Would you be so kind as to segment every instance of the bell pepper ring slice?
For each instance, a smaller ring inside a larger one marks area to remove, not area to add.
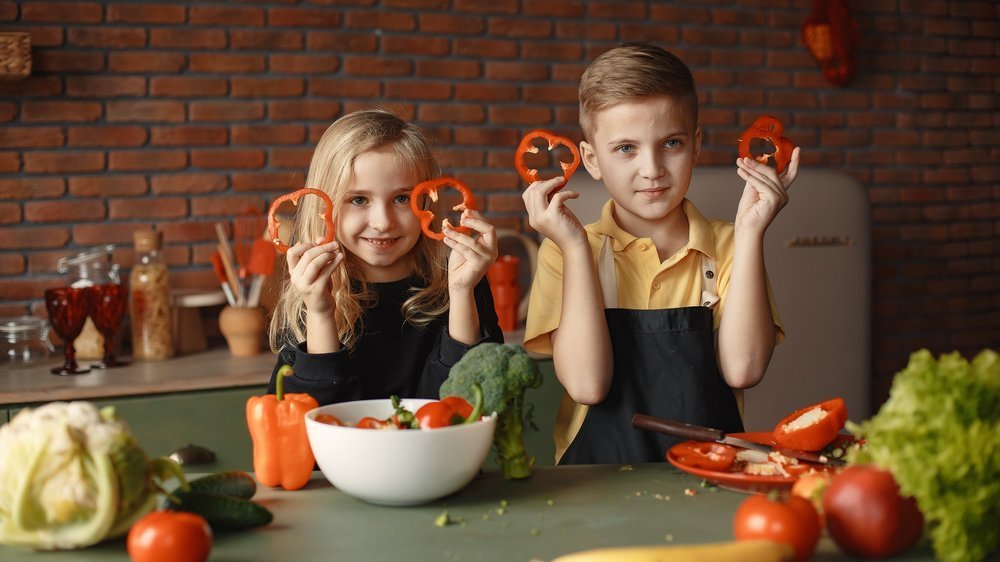
[[[542,138],[548,142],[548,147],[550,151],[559,146],[564,146],[568,148],[573,158],[572,162],[558,161],[563,170],[564,183],[556,191],[566,185],[580,164],[580,155],[576,144],[567,138],[544,130],[533,130],[523,137],[515,153],[515,166],[521,178],[529,184],[539,180],[539,170],[532,168],[528,168],[524,161],[524,154],[529,153],[536,154],[540,151],[533,143],[534,139]]]
[[[304,195],[317,195],[325,204],[324,211],[319,214],[323,219],[326,226],[326,232],[321,244],[329,243],[334,239],[335,231],[332,215],[333,211],[333,204],[330,198],[324,191],[311,188],[304,188],[279,197],[272,202],[267,216],[268,230],[277,251],[283,255],[290,248],[280,240],[278,232],[281,223],[275,215],[283,202],[289,201],[295,206]]]
[[[420,221],[422,230],[428,238],[439,241],[444,239],[444,234],[440,232],[434,232],[430,227],[435,215],[429,210],[420,208],[420,203],[424,193],[433,201],[438,201],[438,191],[444,187],[454,187],[463,197],[463,202],[452,208],[456,211],[476,209],[476,204],[470,188],[463,182],[453,177],[448,176],[422,182],[415,186],[410,195],[410,204],[412,212],[417,216]],[[467,227],[450,225],[447,219],[443,219],[442,228],[446,225],[463,234],[469,234],[473,231]]]
[[[776,171],[781,174],[787,167],[790,162],[795,145],[788,139],[783,136],[783,125],[776,117],[764,115],[757,118],[754,122],[741,136],[739,140],[739,157],[744,158],[751,157],[750,147],[753,139],[758,138],[769,141],[774,147],[774,153],[764,154],[754,157],[757,161],[766,164],[770,158],[774,158]]]

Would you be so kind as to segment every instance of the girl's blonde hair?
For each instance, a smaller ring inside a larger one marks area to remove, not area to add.
[[[328,128],[318,143],[311,161],[305,186],[325,191],[333,201],[335,221],[352,180],[355,160],[363,153],[386,146],[393,147],[399,161],[415,173],[419,182],[438,177],[440,172],[425,135],[419,128],[382,109],[356,111],[341,117]],[[409,255],[413,274],[424,282],[425,288],[415,290],[402,306],[404,318],[414,325],[425,325],[448,309],[447,274],[447,255],[444,246],[421,235]],[[374,304],[374,297],[354,256],[341,247],[345,254],[344,264],[333,273],[332,280],[338,336],[345,347],[353,349],[363,332],[363,312]],[[276,352],[286,345],[294,345],[305,340],[306,309],[301,294],[290,284],[286,271],[269,330],[270,347]],[[299,200],[293,235],[295,241],[313,241],[323,235],[326,227],[320,215],[323,203],[318,197],[307,196]]]

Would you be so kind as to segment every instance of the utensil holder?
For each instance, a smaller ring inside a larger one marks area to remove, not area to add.
[[[240,307],[226,306],[219,315],[219,328],[226,340],[232,356],[237,357],[255,356],[263,351],[265,324],[262,311],[256,307]]]

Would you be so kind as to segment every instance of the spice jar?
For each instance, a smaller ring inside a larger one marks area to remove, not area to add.
[[[133,355],[136,360],[157,360],[173,357],[174,349],[172,334],[169,279],[167,268],[161,252],[162,246],[162,233],[154,230],[141,230],[134,233],[136,260],[130,275],[130,313],[132,321],[132,339]]]
[[[119,266],[111,261],[115,245],[108,244],[90,248],[75,255],[62,258],[57,262],[57,272],[69,276],[69,286],[75,288],[83,288],[95,285],[109,284],[120,285]],[[80,334],[74,341],[77,359],[101,359],[104,353],[104,338],[90,317],[88,317]]]
[[[0,369],[11,370],[34,367],[47,361],[54,348],[48,338],[48,325],[44,319],[31,316],[16,317],[0,319]]]

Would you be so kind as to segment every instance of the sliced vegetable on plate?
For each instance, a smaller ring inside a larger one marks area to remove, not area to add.
[[[847,420],[847,409],[844,400],[839,397],[797,410],[780,421],[774,429],[774,440],[778,445],[791,449],[806,451],[820,451],[835,440]]]

